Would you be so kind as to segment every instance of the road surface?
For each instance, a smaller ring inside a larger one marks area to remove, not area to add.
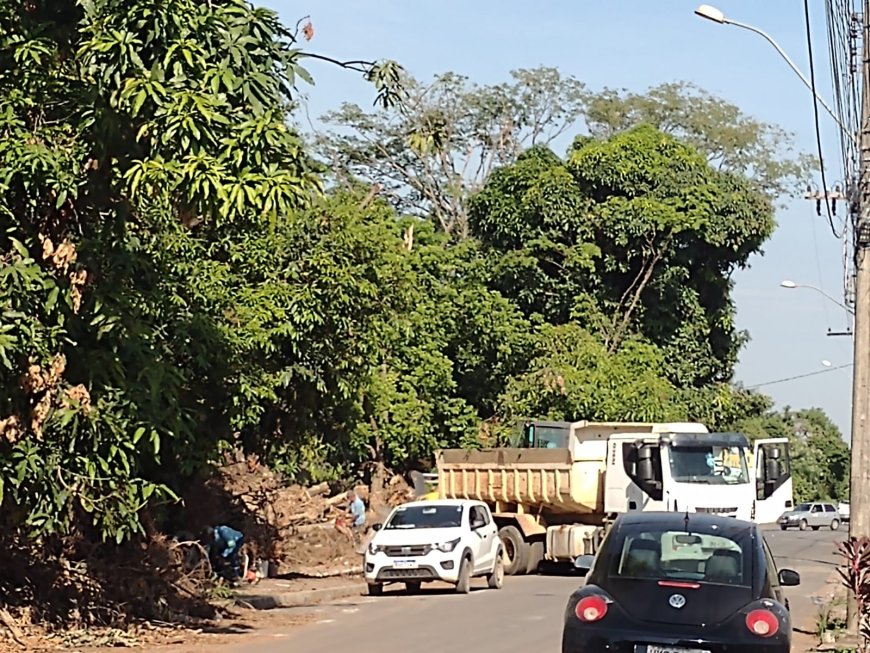
[[[313,623],[246,638],[245,642],[218,648],[224,653],[316,653],[326,650],[354,653],[406,653],[410,650],[479,651],[483,653],[527,653],[531,651],[559,651],[562,620],[567,597],[583,579],[575,577],[541,575],[507,578],[501,591],[486,590],[483,579],[475,579],[472,593],[463,597],[444,590],[424,589],[421,595],[407,596],[398,588],[378,598],[354,597],[328,605],[294,610],[311,613]],[[795,627],[811,629],[817,610],[811,597],[828,593],[831,588],[825,585],[838,563],[834,540],[843,538],[844,532],[782,531],[766,530],[767,538],[779,566],[795,569],[802,575],[802,586],[788,589]]]

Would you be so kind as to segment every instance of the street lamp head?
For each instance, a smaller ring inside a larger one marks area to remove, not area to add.
[[[790,289],[797,288],[797,284],[793,281],[789,280],[783,280],[780,284],[781,287]]]
[[[722,11],[710,5],[702,4],[696,9],[694,13],[699,16],[717,23],[722,24],[726,23],[725,15]]]
[[[822,360],[821,363],[823,367],[831,367],[832,365],[832,363],[830,361],[826,360]]]

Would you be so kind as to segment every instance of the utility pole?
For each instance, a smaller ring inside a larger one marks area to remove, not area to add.
[[[858,185],[855,191],[855,205],[852,209],[857,218],[854,231],[855,298],[852,419],[851,440],[850,520],[849,536],[858,538],[870,536],[870,0],[864,0],[862,22],[862,64],[861,68],[862,102],[860,117],[860,161]],[[850,629],[854,630],[858,621],[855,600],[850,596],[848,608]]]

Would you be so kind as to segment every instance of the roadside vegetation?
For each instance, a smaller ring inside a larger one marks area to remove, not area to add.
[[[481,86],[452,72],[422,84],[393,62],[336,63],[371,80],[375,109],[345,105],[326,117],[331,130],[311,137],[298,132],[293,123],[313,31],[309,22],[290,30],[271,12],[238,0],[57,0],[0,4],[0,506],[4,602],[18,618],[50,624],[119,624],[132,617],[175,619],[179,613],[209,615],[174,566],[166,533],[179,525],[180,498],[195,484],[205,484],[229,452],[244,451],[291,482],[341,487],[429,466],[435,448],[489,445],[503,441],[516,418],[700,421],[715,429],[742,429],[751,437],[786,435],[792,439],[797,500],[847,498],[848,451],[835,427],[819,409],[775,412],[768,397],[732,384],[735,362],[749,335],[736,329],[731,275],[758,255],[775,229],[774,207],[806,177],[807,160],[791,151],[791,136],[692,86],[672,83],[639,93],[591,89],[549,67],[514,71],[503,85]]]

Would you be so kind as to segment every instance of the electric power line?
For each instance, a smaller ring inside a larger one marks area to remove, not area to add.
[[[761,387],[809,377],[851,367],[852,363],[845,364],[795,376],[778,379],[745,387],[746,390],[756,389]]]
[[[809,8],[809,0],[804,0],[804,10],[808,52],[811,88],[813,99],[813,104],[814,124],[819,160],[823,195],[827,194],[828,188],[826,181],[825,168],[821,138],[818,103],[818,99],[815,80],[815,76]],[[836,239],[840,239],[842,235],[837,232],[834,222],[829,201],[826,196],[823,201],[825,206],[827,218],[832,232]]]

